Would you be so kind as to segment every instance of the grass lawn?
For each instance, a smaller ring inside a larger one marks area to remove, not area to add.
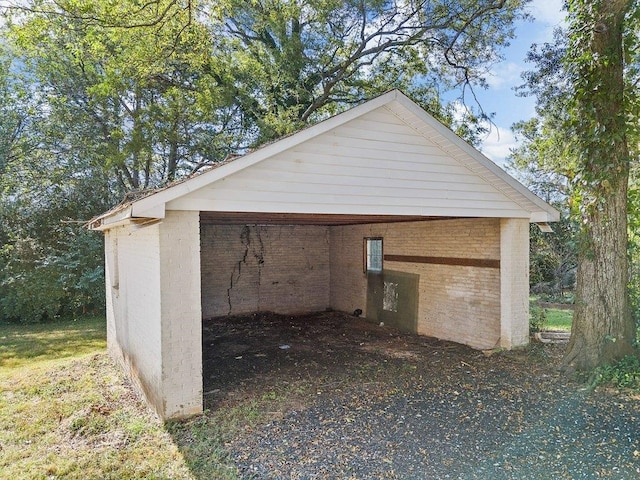
[[[544,327],[546,330],[563,331],[570,331],[572,323],[573,317],[573,311],[569,310],[548,308],[544,310],[546,310],[546,321]]]
[[[102,317],[75,321],[36,325],[0,325],[0,478],[15,479],[143,479],[236,478],[235,472],[220,461],[219,438],[210,438],[211,428],[206,429],[210,436],[202,439],[202,426],[196,422],[167,426],[151,413],[135,394],[127,381],[105,353],[105,322]],[[191,450],[189,444],[202,456],[200,462],[210,475],[200,477],[188,463]],[[176,439],[184,444],[179,449]]]
[[[530,299],[530,326],[537,330],[562,331],[570,332],[574,313],[572,308],[565,308],[572,305],[567,305],[541,302],[537,296],[532,296]],[[558,307],[566,307],[564,308],[556,308]]]

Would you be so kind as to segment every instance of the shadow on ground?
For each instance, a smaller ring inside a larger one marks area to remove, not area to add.
[[[299,317],[268,314],[210,319],[203,323],[205,415],[173,430],[175,439],[197,478],[210,478],[214,467],[219,478],[293,479],[452,478],[461,479],[640,478],[640,401],[622,393],[607,391],[589,392],[555,372],[564,346],[532,344],[529,348],[511,352],[481,352],[448,342],[402,333],[334,312]]]

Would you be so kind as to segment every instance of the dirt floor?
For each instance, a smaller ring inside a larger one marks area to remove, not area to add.
[[[640,479],[640,399],[624,393],[605,390],[590,391],[555,371],[565,345],[533,344],[525,349],[507,352],[482,352],[449,342],[399,332],[350,316],[331,312],[297,317],[263,314],[205,320],[203,329],[205,408],[212,410],[256,399],[273,408],[227,442],[229,456],[245,478],[266,479],[449,479]]]

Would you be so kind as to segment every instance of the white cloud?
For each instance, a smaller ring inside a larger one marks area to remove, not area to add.
[[[530,11],[537,21],[545,23],[552,26],[556,26],[565,21],[566,13],[562,9],[562,0],[533,0],[530,5]]]
[[[534,0],[529,6],[529,11],[541,28],[538,37],[538,42],[552,42],[554,29],[564,23],[566,18],[566,12],[562,10],[562,0]]]
[[[510,154],[510,150],[518,146],[516,139],[512,132],[508,129],[493,125],[489,134],[480,147],[480,151],[486,156],[503,168],[506,159]]]
[[[501,62],[503,63],[496,64],[489,74],[488,74],[486,79],[489,86],[492,89],[510,88],[521,80],[520,76],[523,70],[523,65],[513,62]]]

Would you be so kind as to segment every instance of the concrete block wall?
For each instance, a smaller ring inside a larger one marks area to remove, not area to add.
[[[501,219],[501,271],[501,347],[511,348],[528,344],[529,340],[529,222],[525,219]]]
[[[384,254],[464,258],[497,260],[501,259],[500,248],[500,219],[456,219],[437,221],[331,227],[331,305],[334,309],[350,312],[357,308],[361,308],[366,316],[366,292],[367,284],[363,261],[363,239],[367,237],[382,237]],[[500,344],[501,328],[500,323],[501,315],[500,270],[495,268],[427,264],[385,261],[383,268],[419,275],[418,333],[470,345],[476,348],[492,348]]]
[[[158,233],[160,227],[157,225],[139,229],[128,226],[119,227],[105,232],[107,308],[107,336],[108,350],[112,357],[122,364],[133,383],[156,409],[162,405],[162,350],[161,327],[160,253]]]
[[[203,401],[202,372],[202,323],[200,276],[200,235],[199,212],[187,211],[167,211],[166,216],[159,225],[160,265],[161,293],[162,385],[163,402],[159,412],[163,418],[175,418],[187,416],[202,412]]]
[[[116,330],[116,315],[120,310],[118,303],[119,289],[118,244],[117,237],[118,229],[113,229],[104,233],[105,266],[106,308],[105,307],[106,319],[107,347],[108,353],[115,359],[120,360],[121,354],[120,348],[117,343]]]
[[[204,223],[201,227],[202,308],[204,317],[247,313],[259,311],[273,311],[277,313],[298,313],[324,310],[330,306],[329,228],[324,226],[284,225],[280,226],[210,225]]]

